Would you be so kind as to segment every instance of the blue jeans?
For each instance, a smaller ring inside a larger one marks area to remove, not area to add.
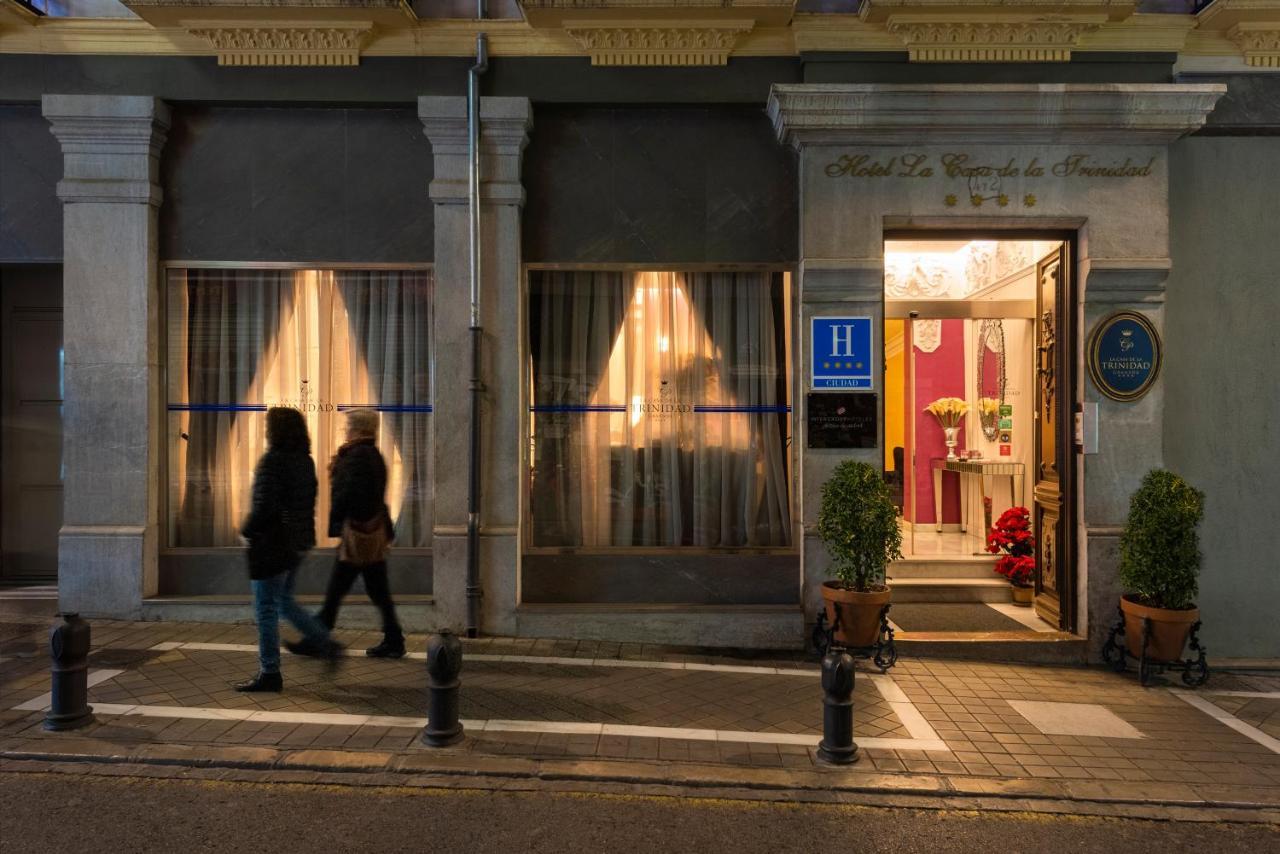
[[[279,673],[281,663],[279,621],[283,616],[310,642],[321,644],[328,640],[329,631],[324,625],[296,602],[293,593],[296,569],[292,569],[265,579],[251,581],[259,639],[260,670],[264,673]]]

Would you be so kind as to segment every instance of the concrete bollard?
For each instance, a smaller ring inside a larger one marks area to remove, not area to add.
[[[90,625],[76,613],[59,612],[60,621],[50,631],[51,673],[51,698],[50,709],[45,718],[44,730],[61,731],[76,729],[87,725],[93,721],[92,708],[87,704],[88,673],[87,658],[90,651]]]
[[[854,659],[850,654],[840,649],[831,649],[823,658],[821,666],[821,681],[824,694],[824,721],[823,736],[817,752],[820,759],[833,764],[849,764],[856,761],[858,749],[853,739],[853,711]]]
[[[429,746],[442,747],[454,744],[463,739],[463,727],[459,720],[459,694],[460,682],[458,678],[462,665],[462,643],[449,629],[442,629],[439,633],[432,636],[427,644],[428,699],[428,722],[422,733],[422,741]]]

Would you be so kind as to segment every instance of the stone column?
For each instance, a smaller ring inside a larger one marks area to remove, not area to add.
[[[514,633],[518,594],[520,498],[525,478],[521,469],[524,423],[522,343],[524,310],[520,275],[521,215],[524,193],[520,178],[521,160],[533,116],[527,98],[486,97],[481,100],[481,301],[483,398],[481,411],[482,459],[480,584],[483,590],[480,627],[486,633]],[[419,113],[434,156],[434,177],[429,191],[435,206],[434,376],[433,448],[435,480],[435,524],[433,542],[433,589],[441,624],[458,629],[466,622],[466,550],[469,429],[470,321],[468,180],[466,98],[453,96],[420,97]]]
[[[158,180],[159,159],[169,124],[169,108],[154,97],[45,95],[42,108],[64,153],[64,175],[57,192],[64,205],[64,356],[63,455],[65,470],[64,520],[59,539],[59,596],[62,609],[115,617],[137,617],[143,597],[156,591],[159,524],[159,472],[163,467],[159,282],[157,278],[157,215],[162,196]]]

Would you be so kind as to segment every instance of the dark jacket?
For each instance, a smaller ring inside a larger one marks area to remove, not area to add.
[[[297,567],[301,554],[315,545],[315,509],[317,486],[314,462],[308,452],[271,448],[263,455],[255,470],[250,514],[243,524],[242,533],[249,541],[248,560],[251,579],[260,580]]]
[[[331,537],[340,537],[344,521],[349,519],[354,523],[365,523],[381,514],[387,515],[385,499],[387,472],[385,462],[372,439],[347,443],[341,447],[334,461],[331,472],[331,501],[328,532]],[[389,515],[387,514],[388,536],[392,537]]]

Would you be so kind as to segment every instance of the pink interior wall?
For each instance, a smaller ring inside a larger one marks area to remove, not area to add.
[[[942,320],[941,341],[937,349],[929,354],[916,347],[914,353],[915,362],[916,488],[916,523],[935,523],[933,480],[930,459],[946,456],[944,431],[934,416],[924,411],[924,406],[941,397],[965,397],[964,321],[960,319]],[[959,478],[952,474],[943,474],[942,523],[960,523]],[[964,423],[962,419],[958,436],[957,452],[966,447]]]

